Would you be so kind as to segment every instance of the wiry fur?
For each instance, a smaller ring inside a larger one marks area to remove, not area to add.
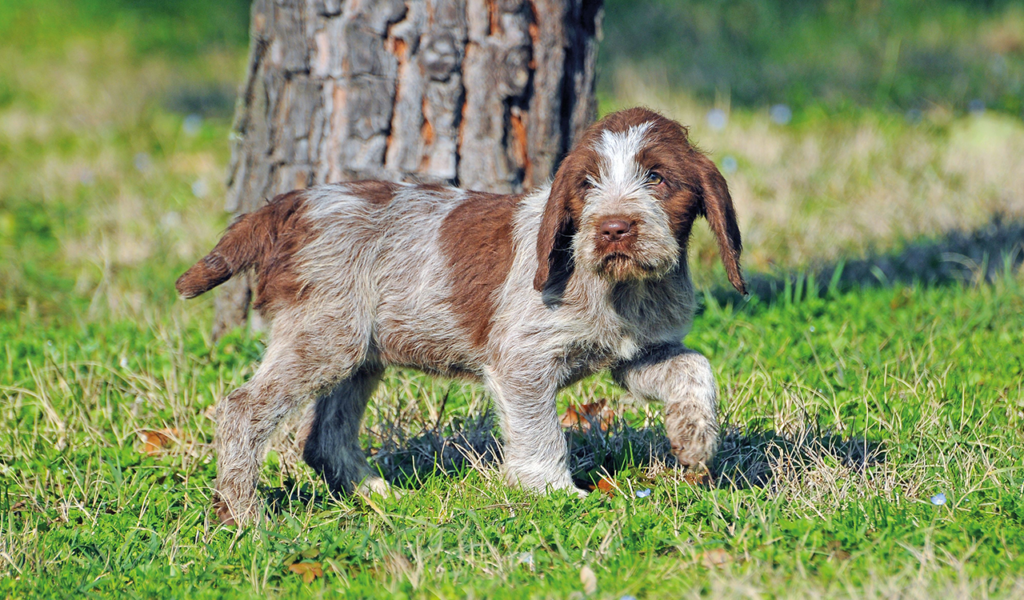
[[[743,292],[739,269],[740,239],[725,181],[707,158],[689,145],[683,127],[651,111],[634,109],[614,114],[592,127],[563,163],[551,187],[520,196],[500,196],[441,187],[362,182],[326,186],[282,196],[235,224],[211,253],[179,279],[178,288],[185,298],[200,294],[246,268],[254,268],[260,281],[258,305],[272,323],[266,356],[253,378],[222,401],[217,411],[218,514],[224,521],[251,519],[257,512],[255,488],[267,440],[284,417],[307,404],[314,408],[303,457],[338,492],[361,486],[380,491],[386,484],[372,473],[358,444],[359,422],[386,365],[400,365],[483,381],[494,398],[504,434],[504,473],[509,482],[537,490],[574,488],[566,464],[566,447],[554,405],[559,388],[605,367],[635,396],[663,403],[672,450],[683,465],[694,466],[711,460],[718,441],[716,386],[708,360],[682,345],[693,316],[694,295],[686,260],[686,245],[694,217],[705,214],[719,239],[730,280]],[[609,218],[629,227],[620,237],[606,234]]]

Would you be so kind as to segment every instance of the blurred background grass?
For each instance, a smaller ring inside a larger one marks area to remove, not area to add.
[[[896,251],[918,239],[987,227],[995,216],[1017,220],[1024,212],[1024,5],[1003,1],[780,1],[608,0],[600,56],[599,96],[603,112],[634,104],[650,105],[690,125],[693,139],[713,157],[729,179],[744,230],[747,270],[801,269],[876,252]],[[248,0],[6,0],[0,10],[0,313],[38,316],[116,314],[132,317],[171,306],[173,276],[211,244],[226,222],[220,209],[235,91],[244,74],[249,8]],[[700,285],[714,285],[721,276],[714,245],[705,227],[698,227],[692,252]]]
[[[675,89],[685,90],[704,102],[724,99],[740,106],[757,108],[774,103],[789,103],[800,115],[809,109],[852,110],[865,107],[896,111],[942,109],[960,112],[987,107],[1019,116],[1024,103],[1024,54],[1024,9],[1019,2],[995,0],[940,0],[932,3],[912,0],[656,0],[633,2],[613,0],[607,3],[606,40],[601,50],[605,72],[631,66],[664,69]]]

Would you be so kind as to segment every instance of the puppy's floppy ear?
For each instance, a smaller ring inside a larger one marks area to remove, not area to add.
[[[556,174],[540,224],[537,241],[537,254],[538,266],[534,280],[534,289],[542,292],[553,272],[564,260],[559,260],[557,252],[565,252],[565,248],[556,248],[556,244],[565,237],[573,234],[573,222],[569,204],[571,195],[574,191],[575,184],[567,172],[570,170],[568,157]]]
[[[742,249],[741,235],[737,224],[735,212],[725,179],[711,160],[699,152],[695,151],[702,195],[702,211],[717,238],[720,254],[730,282],[742,294],[746,295],[746,285],[742,276],[740,266],[740,257]]]

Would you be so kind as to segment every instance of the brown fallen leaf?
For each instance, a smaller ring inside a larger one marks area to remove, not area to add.
[[[574,405],[570,404],[561,418],[561,425],[566,428],[571,428],[580,424],[581,419]]]
[[[290,571],[302,577],[304,583],[310,584],[316,579],[323,576],[322,564],[319,562],[296,562],[288,566]]]
[[[720,567],[732,561],[732,558],[727,551],[721,548],[716,548],[704,552],[701,559],[702,565],[708,568]]]
[[[693,471],[688,471],[683,474],[683,480],[692,485],[707,485],[710,481],[710,475],[708,471],[705,470],[697,472]]]
[[[179,440],[181,436],[181,431],[175,428],[166,428],[158,430],[140,430],[139,435],[143,445],[142,452],[150,456],[160,455],[172,442]]]
[[[598,482],[594,489],[598,490],[609,496],[614,496],[616,490],[614,485],[611,481],[606,478],[601,478]]]
[[[602,431],[607,431],[614,418],[614,411],[607,404],[607,399],[603,398],[596,402],[584,404],[578,406],[570,404],[561,418],[562,427],[569,428],[577,427],[583,431],[589,431],[592,422],[598,424]]]

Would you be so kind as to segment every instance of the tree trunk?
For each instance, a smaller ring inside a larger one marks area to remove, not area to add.
[[[236,112],[226,209],[236,215],[255,209],[279,193],[317,184],[362,179],[445,182],[477,190],[514,193],[547,181],[563,156],[596,115],[593,80],[603,0],[255,0],[252,10],[248,76]],[[216,300],[215,338],[246,320],[251,283],[240,277],[226,284]]]

